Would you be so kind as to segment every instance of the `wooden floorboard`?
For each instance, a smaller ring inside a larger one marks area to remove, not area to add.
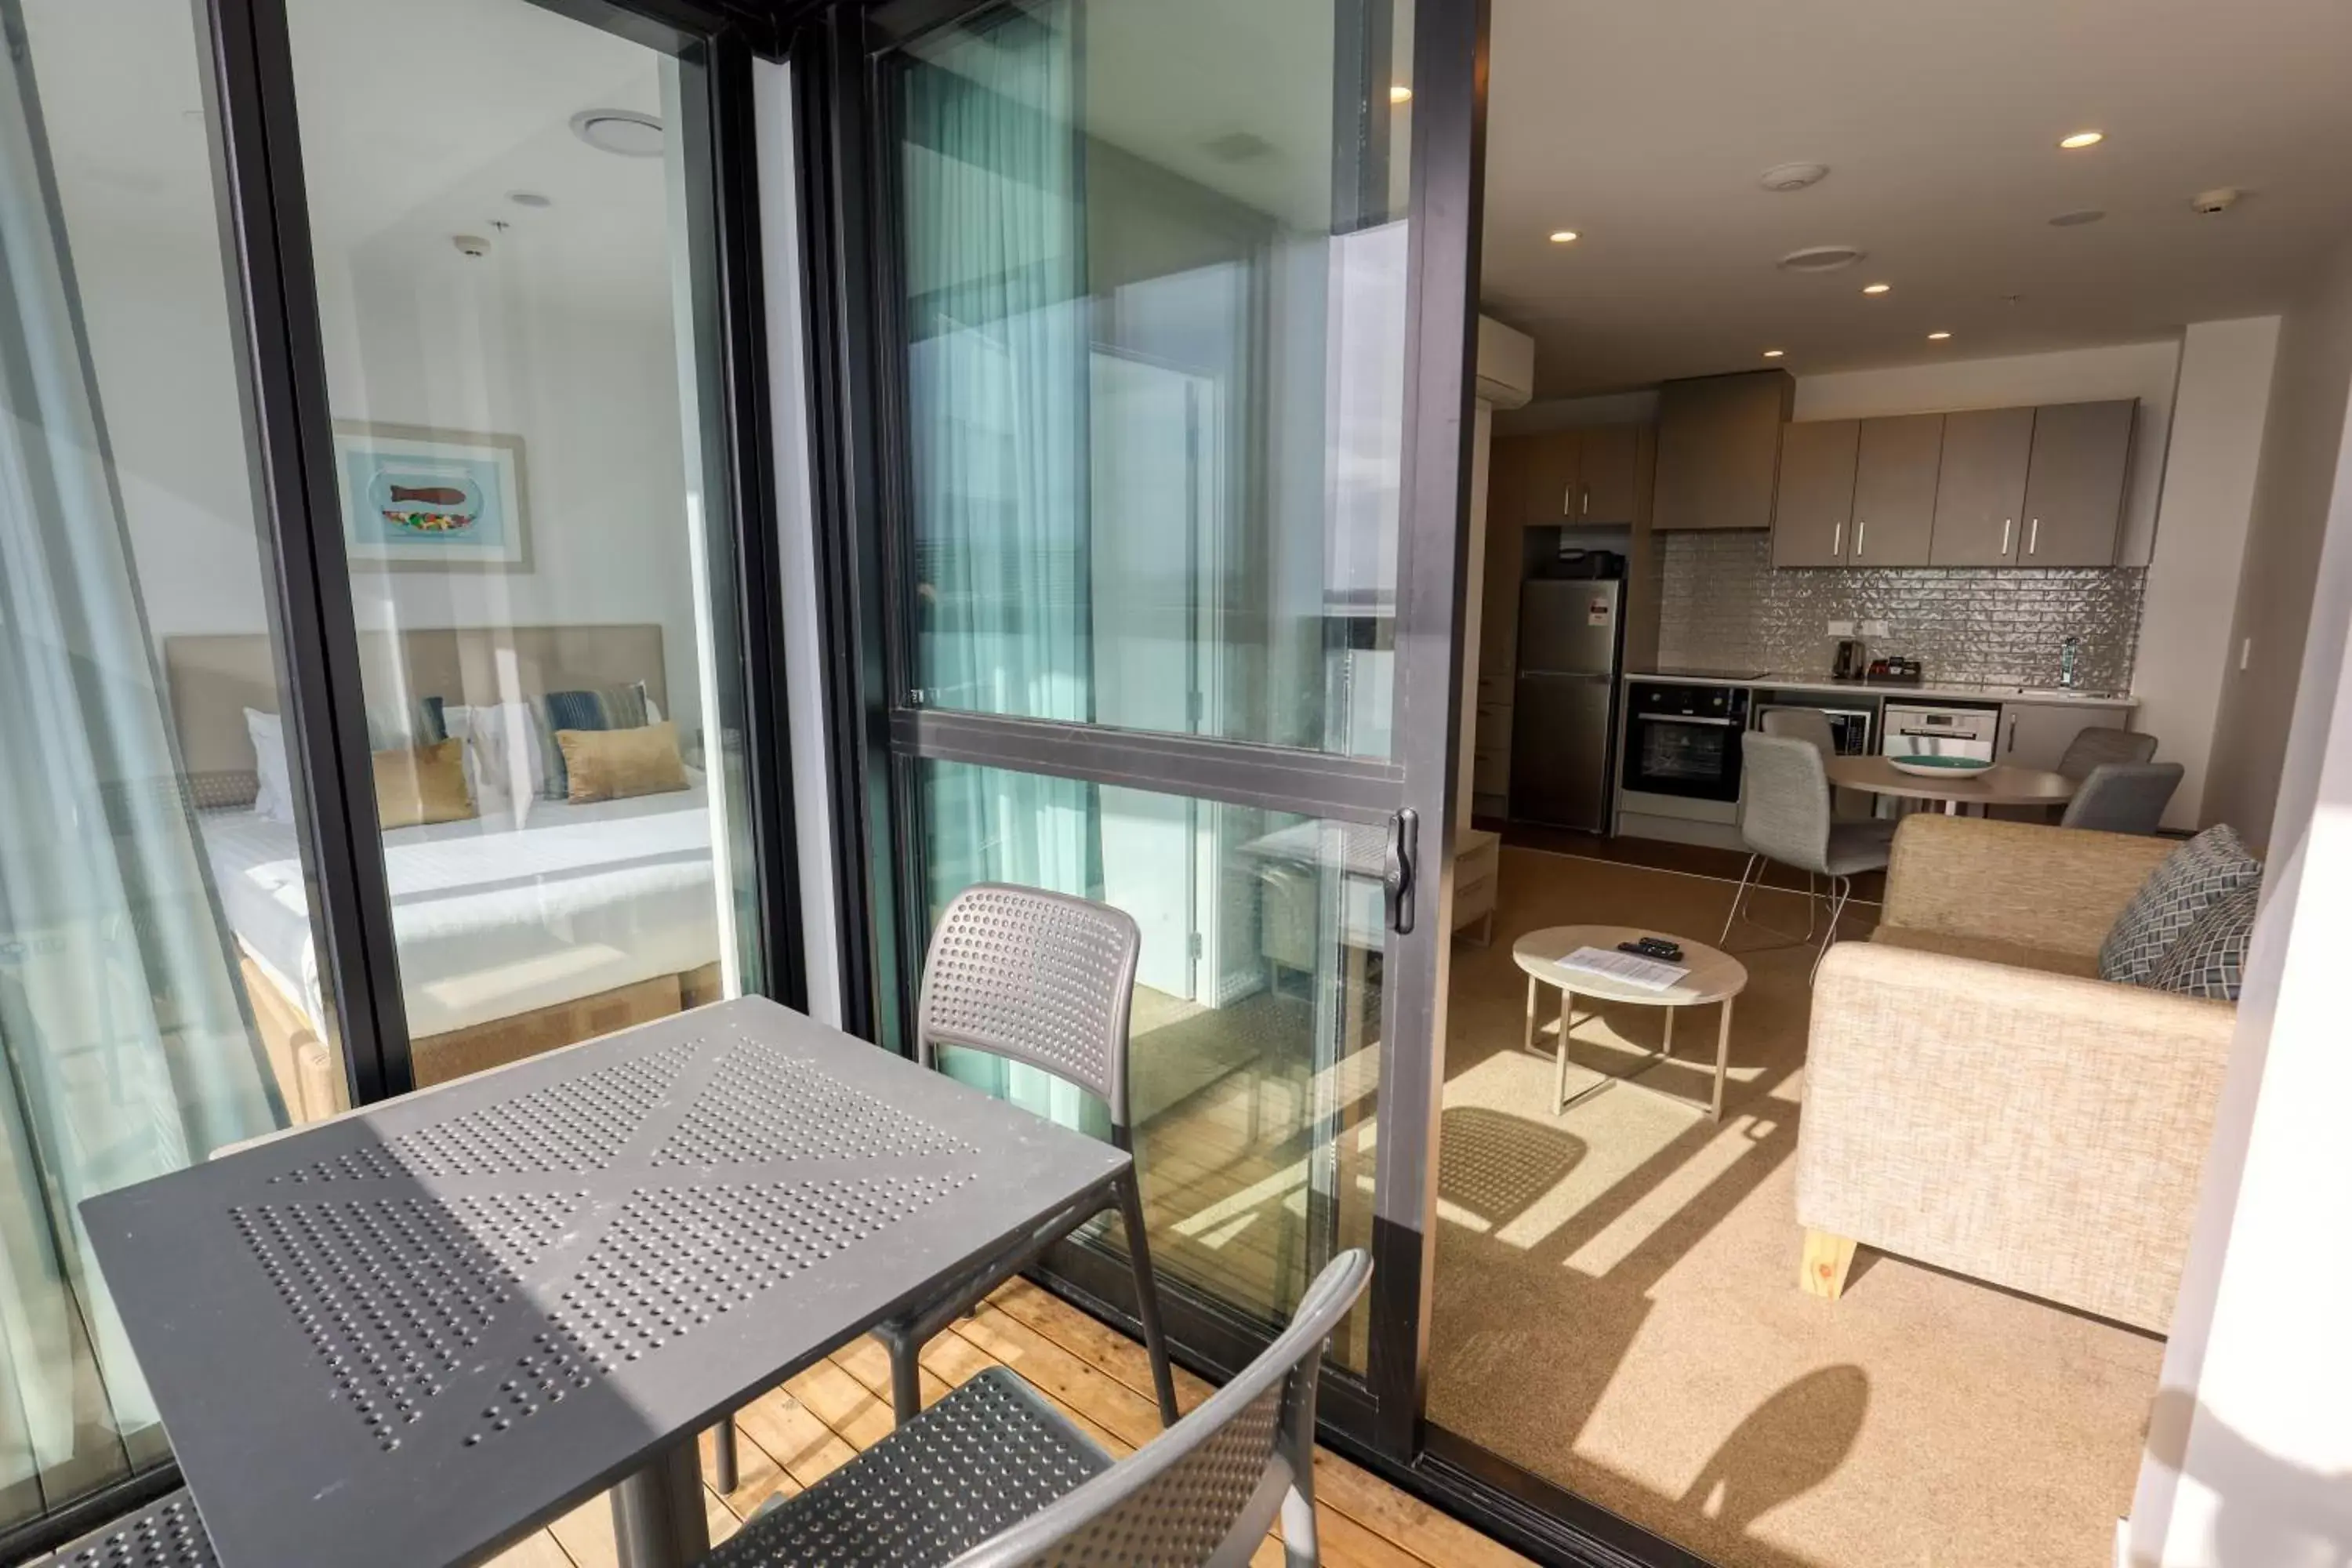
[[[1125,1455],[1160,1430],[1149,1363],[1141,1345],[1031,1284],[1016,1279],[929,1344],[921,1357],[926,1404],[991,1365],[1006,1365],[1025,1376],[1108,1450]],[[856,1342],[737,1414],[739,1487],[723,1497],[711,1487],[711,1444],[704,1437],[705,1504],[715,1544],[767,1500],[812,1484],[891,1430],[887,1354],[871,1339]],[[1528,1561],[1333,1454],[1318,1449],[1316,1466],[1318,1520],[1323,1561],[1332,1568],[1510,1568]],[[494,1568],[616,1568],[609,1502],[600,1497],[494,1559]],[[1189,1410],[1210,1394],[1210,1385],[1181,1370],[1176,1373],[1180,1407]],[[1279,1568],[1284,1559],[1276,1536],[1252,1557],[1253,1568]]]

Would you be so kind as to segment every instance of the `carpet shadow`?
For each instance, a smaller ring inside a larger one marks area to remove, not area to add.
[[[1439,1198],[1497,1228],[1517,1218],[1568,1178],[1588,1152],[1584,1141],[1573,1134],[1506,1113],[1475,1106],[1446,1109],[1441,1118]]]

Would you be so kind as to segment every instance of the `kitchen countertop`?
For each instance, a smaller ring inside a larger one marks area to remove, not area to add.
[[[1735,676],[1720,672],[1664,669],[1653,672],[1628,671],[1622,679],[1782,690],[1864,695],[1888,699],[1908,699],[2126,709],[2137,708],[2137,699],[2129,695],[1962,680],[1908,682],[1833,680],[1822,676],[1776,672]]]

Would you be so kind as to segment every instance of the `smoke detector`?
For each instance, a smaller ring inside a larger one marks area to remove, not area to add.
[[[640,158],[658,158],[663,153],[664,131],[662,121],[655,116],[634,110],[606,108],[587,110],[572,115],[570,124],[574,134],[584,142],[598,150],[623,156]]]
[[[1776,165],[1764,171],[1759,177],[1759,184],[1766,190],[1775,192],[1791,192],[1811,186],[1825,177],[1830,171],[1826,164],[1809,162],[1791,162]]]
[[[478,258],[488,256],[492,244],[488,238],[478,235],[459,234],[452,237],[453,247],[462,255],[470,258]]]
[[[2192,206],[2199,214],[2216,215],[2226,212],[2239,201],[2243,192],[2235,187],[2219,187],[2200,193],[2192,198]]]
[[[1781,269],[1799,272],[1826,272],[1850,267],[1864,258],[1865,252],[1859,247],[1843,245],[1825,245],[1801,248],[1788,253],[1778,259],[1776,266]]]

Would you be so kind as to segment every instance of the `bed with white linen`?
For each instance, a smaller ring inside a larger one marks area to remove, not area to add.
[[[531,798],[520,815],[493,797],[482,816],[386,831],[383,848],[403,996],[418,1082],[438,1081],[716,998],[720,941],[706,781],[689,768],[689,789],[589,804]],[[341,1072],[326,1050],[321,983],[293,826],[252,810],[253,747],[244,732],[243,708],[274,700],[261,638],[207,637],[166,639],[165,661],[187,769],[199,795],[198,821],[226,919],[236,940],[257,1019],[291,1113],[300,1120],[342,1107]],[[406,690],[432,690],[454,702],[641,680],[663,691],[658,626],[411,632],[383,638],[377,656],[398,658]],[[486,665],[499,679],[488,689],[468,673]]]

